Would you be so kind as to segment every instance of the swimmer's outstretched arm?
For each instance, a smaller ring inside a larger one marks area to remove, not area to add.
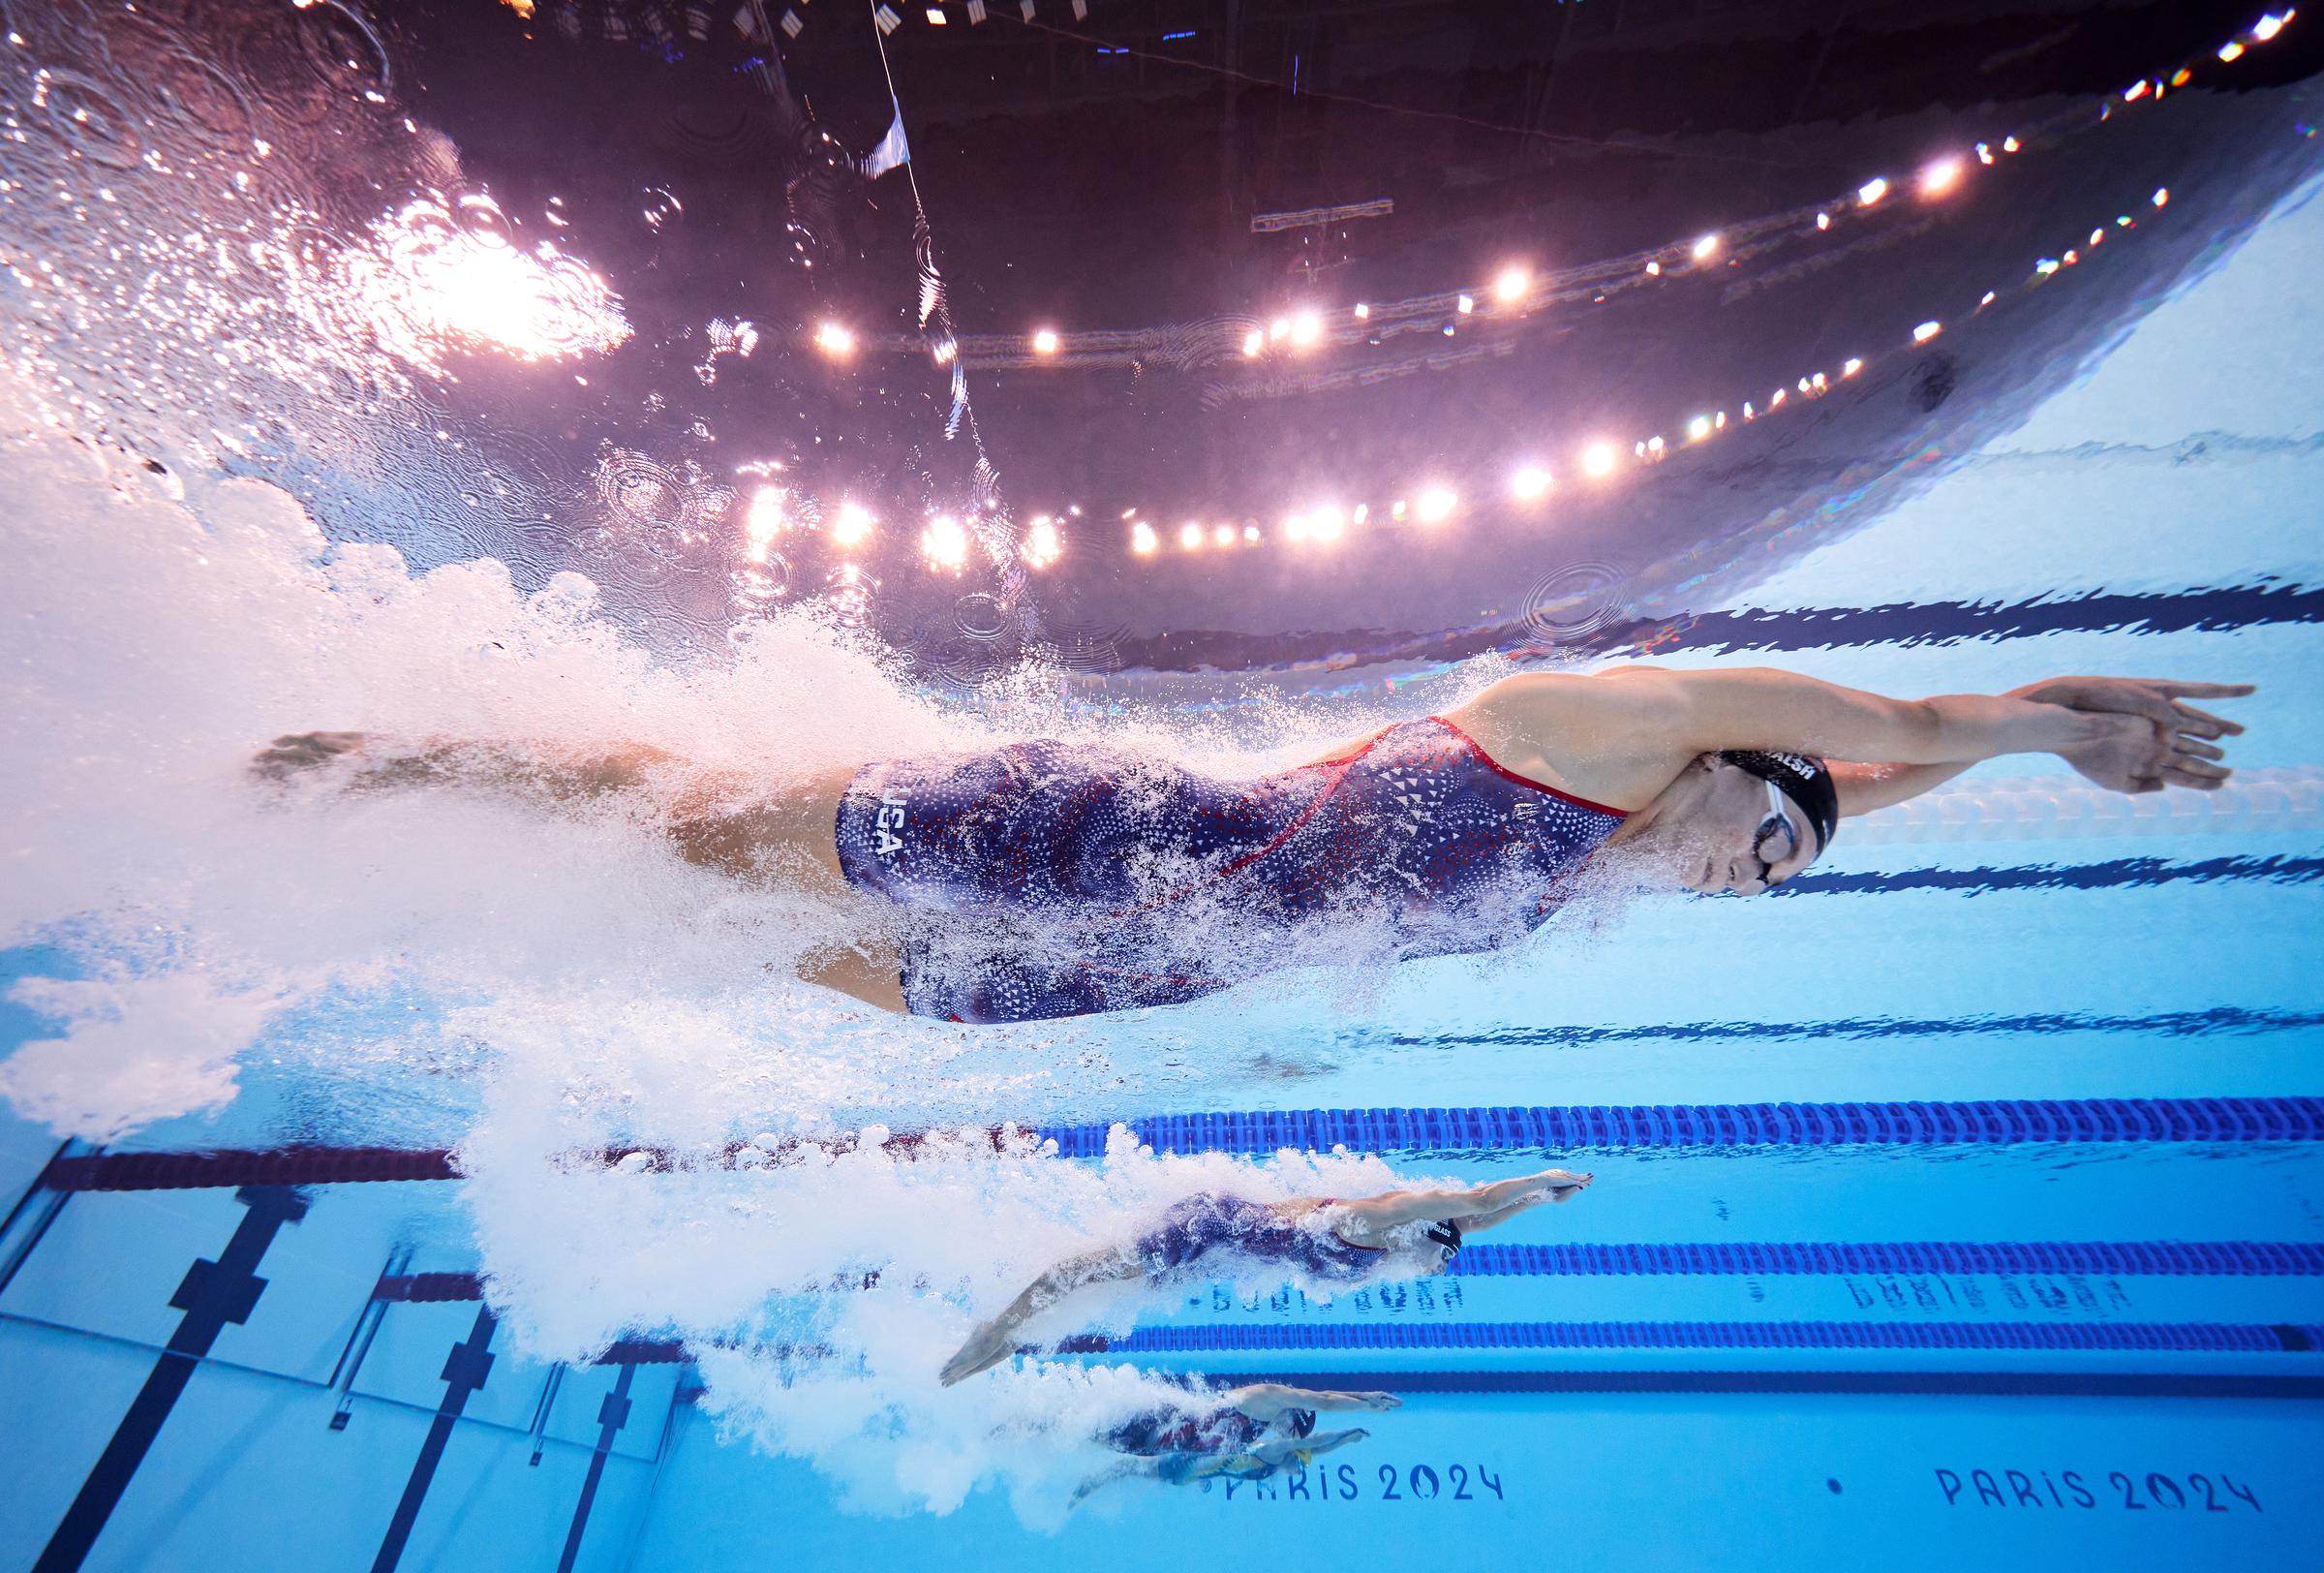
[[[2187,697],[2241,697],[2253,692],[2253,686],[2087,677],[2063,677],[2024,686],[2003,696],[2088,712],[2123,714],[2145,718],[2170,745],[2156,775],[2134,777],[2125,789],[2133,793],[2152,792],[2167,785],[2215,790],[2233,773],[2219,763],[2225,753],[2213,740],[2243,735],[2244,725],[2184,702]],[[1967,762],[1940,764],[1833,763],[1841,816],[1861,815],[1905,802],[1951,780],[1971,767]]]
[[[1271,1422],[1290,1409],[1305,1409],[1319,1412],[1388,1411],[1401,1407],[1403,1402],[1393,1394],[1381,1391],[1310,1390],[1277,1383],[1257,1383],[1227,1390],[1220,1395],[1221,1403],[1258,1421]]]
[[[1544,1202],[1562,1203],[1588,1187],[1595,1176],[1551,1168],[1539,1173],[1467,1187],[1396,1190],[1338,1204],[1350,1219],[1365,1232],[1384,1231],[1408,1222],[1455,1218],[1466,1231],[1472,1218],[1483,1220],[1474,1226],[1487,1227]]]
[[[1309,1461],[1343,1447],[1355,1444],[1368,1438],[1370,1433],[1361,1427],[1342,1431],[1315,1433],[1303,1439],[1278,1438],[1262,1441],[1252,1449],[1252,1455],[1279,1468],[1294,1460],[1295,1455],[1304,1454]]]
[[[1068,1258],[1039,1276],[1000,1313],[978,1328],[941,1370],[939,1380],[946,1387],[1000,1364],[1015,1349],[1018,1330],[1034,1316],[1081,1289],[1102,1283],[1125,1281],[1145,1277],[1145,1267],[1133,1251],[1108,1247]]]
[[[1862,781],[1858,801],[1875,808],[1925,788],[1972,763],[2019,753],[2054,753],[2092,781],[2125,792],[2216,785],[2227,775],[2210,739],[2228,734],[2228,724],[2180,701],[2248,694],[2249,686],[2094,677],[2052,679],[2003,694],[1948,694],[1906,701],[1773,668],[1690,670],[1634,664],[1595,674],[1526,673],[1502,680],[1449,715],[1506,767],[1529,775],[1539,770],[1597,802],[1648,802],[1700,754],[1739,748],[1786,750],[1881,767]],[[1947,773],[1897,777],[1899,767],[1939,767]]]

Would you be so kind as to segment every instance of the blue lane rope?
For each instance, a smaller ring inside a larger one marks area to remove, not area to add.
[[[1311,1389],[1337,1388],[1434,1394],[1837,1394],[1936,1396],[2324,1401],[2324,1376],[2217,1373],[2030,1372],[1992,1371],[1476,1370],[1429,1369],[1237,1372],[1237,1381],[1266,1381]]]
[[[1862,1102],[1294,1110],[1154,1116],[1123,1123],[1141,1141],[1160,1152],[1267,1155],[1280,1150],[1450,1153],[1468,1152],[1931,1144],[2307,1141],[2324,1139],[2324,1097],[2196,1097],[1933,1102]],[[1093,1124],[1042,1129],[1065,1157],[1102,1157],[1111,1126]]]
[[[1137,1138],[1162,1153],[1267,1156],[1283,1149],[1426,1154],[1881,1145],[2304,1142],[2324,1139],[2324,1097],[2098,1098],[2095,1099],[1349,1109],[1231,1112],[1154,1116],[1122,1122]],[[133,1152],[57,1156],[44,1169],[41,1184],[55,1191],[129,1191],[183,1188],[455,1180],[460,1175],[449,1151],[302,1146],[264,1151]],[[1109,1123],[1037,1128],[1069,1159],[1103,1157],[1113,1127]],[[925,1138],[908,1132],[888,1138],[890,1152],[907,1151]],[[632,1154],[618,1148],[576,1157],[609,1164]],[[656,1167],[681,1167],[688,1160],[678,1155],[648,1153]],[[801,1148],[835,1145],[804,1139]]]
[[[1332,1322],[1142,1327],[1126,1335],[1081,1334],[1059,1342],[1058,1353],[1127,1355],[1300,1350],[1688,1349],[1859,1349],[2304,1353],[2324,1350],[2324,1325],[2191,1322],[2051,1323],[2045,1322],[1895,1322],[1813,1321],[1538,1321],[1410,1323]]]
[[[1646,1243],[1531,1245],[1467,1244],[1446,1269],[1446,1276],[1467,1278],[1571,1276],[1832,1276],[1866,1273],[2008,1274],[2097,1274],[2160,1277],[2324,1277],[2324,1243],[2235,1241],[2051,1242]],[[481,1300],[483,1280],[472,1271],[382,1275],[373,1292],[376,1301],[416,1304]],[[805,1289],[874,1287],[882,1275],[873,1270]]]
[[[2030,1242],[1888,1242],[1576,1243],[1543,1245],[1467,1244],[1446,1269],[1448,1276],[1478,1278],[1548,1276],[1749,1275],[1782,1276],[1878,1273],[1997,1274],[2101,1274],[2177,1277],[2324,1277],[2324,1243],[2242,1241]]]

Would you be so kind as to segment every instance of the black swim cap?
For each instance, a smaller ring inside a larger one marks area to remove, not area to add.
[[[1720,758],[1760,779],[1773,783],[1810,817],[1818,835],[1817,855],[1821,853],[1836,831],[1839,816],[1836,781],[1824,760],[1814,756],[1785,752],[1747,750],[1722,751]]]

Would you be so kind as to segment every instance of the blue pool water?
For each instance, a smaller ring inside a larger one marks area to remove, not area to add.
[[[2002,760],[1850,829],[1795,887],[1762,900],[1658,899],[1596,910],[1502,959],[1422,961],[1361,979],[1305,972],[1164,1012],[991,1035],[731,998],[611,973],[528,1006],[401,977],[313,989],[214,1056],[141,1052],[169,1010],[134,1002],[114,1034],[40,986],[0,1002],[0,1188],[14,1208],[0,1231],[0,1567],[715,1570],[753,1564],[1158,1569],[1293,1558],[1403,1568],[1552,1559],[1593,1569],[2324,1566],[2324,642],[2310,587],[2324,582],[2324,184],[2311,177],[2198,264],[2003,434],[1945,454],[1867,522],[1693,604],[1699,634],[1658,658],[1700,666],[1778,663],[1886,694],[1994,692],[2053,672],[2125,672],[2254,682],[2228,791],[2111,798],[2040,760]],[[951,1344],[1043,1262],[1221,1173],[1308,1191],[1382,1172],[1481,1182],[1556,1164],[1596,1174],[1588,1193],[1475,1242],[1447,1276],[1327,1297],[1273,1282],[1202,1282],[1055,1324],[1059,1354],[940,1393],[932,1374]],[[1129,1366],[1163,1374],[1384,1389],[1403,1399],[1362,1443],[1271,1481],[1112,1488],[1068,1513],[1071,1487],[1106,1461],[1065,1423],[1131,1394]],[[1386,671],[1283,673],[1271,702],[1424,712],[1463,672],[1414,661]],[[1153,681],[1192,738],[1252,695],[1226,679]],[[9,979],[74,980],[86,958],[57,934],[0,954]],[[68,1140],[61,1096],[135,1116]],[[478,972],[524,981],[530,928]],[[621,889],[653,912],[669,891],[633,868]],[[1002,1114],[1031,1134],[996,1153],[983,1127]],[[57,496],[109,483],[44,470]]]

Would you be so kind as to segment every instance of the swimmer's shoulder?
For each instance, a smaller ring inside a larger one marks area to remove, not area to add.
[[[1674,741],[1672,720],[1684,698],[1669,670],[1645,664],[1624,664],[1590,673],[1520,672],[1494,683],[1442,716],[1469,735],[1499,767],[1575,797],[1628,811],[1645,807],[1677,774],[1691,755]]]

